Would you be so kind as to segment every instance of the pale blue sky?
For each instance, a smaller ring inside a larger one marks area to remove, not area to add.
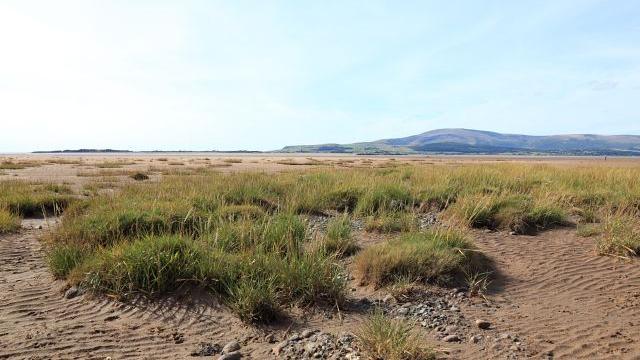
[[[248,1],[56,1],[4,0],[0,4],[0,152],[67,148],[190,149],[276,149],[285,145],[359,141],[405,136],[443,127],[462,127],[504,132],[534,134],[571,133],[640,134],[640,2],[636,1]]]

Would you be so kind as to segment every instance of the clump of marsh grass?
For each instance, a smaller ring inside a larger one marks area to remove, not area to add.
[[[72,243],[66,244],[57,244],[56,246],[52,246],[47,252],[47,261],[50,269],[54,276],[59,279],[66,278],[72,270],[82,263],[87,256],[87,249]]]
[[[472,260],[474,247],[464,235],[452,229],[436,229],[425,232],[414,232],[405,234],[396,239],[370,247],[360,252],[355,259],[355,271],[362,285],[370,284],[378,287],[393,283],[396,279],[401,278],[419,282],[447,282],[451,276],[463,273]]]
[[[367,190],[358,201],[356,212],[360,215],[369,216],[387,212],[391,212],[404,210],[413,204],[413,198],[409,189],[402,186],[390,184],[386,184],[373,187]]]
[[[413,231],[417,229],[417,220],[414,214],[410,213],[402,212],[400,213],[387,213],[376,216],[371,216],[366,219],[365,226],[365,230],[372,232],[384,233],[405,232]]]
[[[413,326],[408,322],[401,320],[391,319],[386,316],[380,311],[375,311],[363,324],[357,332],[357,336],[363,351],[368,354],[370,358],[374,359],[397,360],[428,360],[435,359],[435,353],[430,349],[421,344],[425,344],[413,330]]]
[[[20,218],[9,211],[5,209],[0,209],[0,234],[13,232],[17,231],[20,227]]]
[[[0,184],[0,207],[19,217],[34,217],[59,213],[71,203],[73,198],[70,194],[71,190],[67,187],[63,185],[46,184],[15,181],[2,181]]]
[[[578,224],[577,227],[576,234],[581,237],[593,237],[602,234],[603,230],[601,225],[599,224]]]
[[[618,211],[607,216],[604,221],[602,227],[602,235],[598,240],[597,246],[600,254],[622,256],[636,256],[640,255],[640,225],[637,214],[629,213]]]
[[[360,249],[351,233],[351,219],[346,214],[341,216],[331,219],[327,226],[327,232],[322,240],[321,245],[322,248],[326,253],[333,254],[339,257],[344,257],[353,255]]]
[[[546,229],[566,223],[567,215],[563,209],[550,203],[540,201],[536,203],[530,196],[504,194],[506,195],[479,195],[465,196],[458,199],[456,203],[449,208],[448,212],[451,217],[472,227],[510,230],[522,234]]]

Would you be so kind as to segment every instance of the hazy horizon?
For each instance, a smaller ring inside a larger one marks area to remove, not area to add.
[[[6,1],[0,2],[0,40],[4,46],[0,62],[0,153],[85,148],[143,150],[276,150],[288,145],[356,142],[409,136],[440,128],[463,128],[527,135],[590,134],[640,134],[640,47],[636,44],[640,38],[640,3],[629,1],[586,1],[459,2],[451,5],[433,1],[301,3],[297,2],[151,1]]]

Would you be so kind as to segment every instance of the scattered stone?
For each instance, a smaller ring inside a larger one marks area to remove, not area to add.
[[[197,348],[193,351],[192,351],[190,355],[196,357],[212,356],[221,352],[221,348],[219,344],[204,343],[200,343]]]
[[[217,359],[219,360],[237,360],[242,358],[242,356],[240,352],[239,351],[236,351],[232,352],[224,354]]]
[[[272,351],[275,356],[279,356],[282,351],[289,343],[288,341],[284,341],[279,343],[274,347],[273,346]]]
[[[229,342],[223,347],[222,352],[224,354],[226,354],[234,352],[240,350],[240,344],[236,341],[233,341]]]
[[[312,336],[315,332],[315,331],[307,329],[302,332],[300,336],[302,337],[300,338],[308,338]]]
[[[459,339],[458,335],[452,334],[454,335],[449,335],[444,337],[442,340],[446,342],[460,342],[460,337]]]
[[[79,290],[77,287],[73,286],[72,286],[65,292],[64,297],[67,299],[71,299],[79,295]]]
[[[301,337],[296,341],[284,341],[272,349],[272,351],[276,357],[286,359],[330,359],[334,360],[343,359],[359,360],[360,356],[355,344],[355,337],[349,333],[343,333],[338,336],[328,333],[319,332],[315,331],[314,334],[306,338]]]
[[[458,328],[456,325],[450,325],[445,327],[444,333],[449,335],[454,334],[457,332]]]
[[[485,330],[490,328],[491,327],[491,323],[488,321],[481,319],[477,319],[475,322],[476,326],[481,329]]]
[[[482,336],[480,335],[474,335],[469,338],[470,343],[476,344],[479,343],[482,338]]]
[[[265,341],[269,343],[275,343],[276,341],[276,339],[274,335],[275,334],[269,333],[264,338]]]
[[[171,334],[171,336],[175,344],[180,344],[184,342],[185,340],[183,333],[175,332]]]
[[[105,317],[104,321],[108,322],[113,321],[119,319],[119,315],[111,315],[106,317]]]

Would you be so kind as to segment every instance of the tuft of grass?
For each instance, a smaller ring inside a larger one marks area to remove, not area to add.
[[[576,232],[577,235],[581,237],[591,237],[596,236],[602,234],[602,226],[598,224],[578,224]]]
[[[2,181],[0,184],[0,207],[19,217],[29,217],[61,213],[72,201],[71,191],[67,186],[61,185],[21,182],[19,181]]]
[[[47,258],[48,264],[54,276],[59,279],[64,279],[74,269],[82,263],[87,256],[87,250],[84,248],[75,244],[60,244],[53,247],[47,251]]]
[[[345,188],[341,189],[334,190],[327,194],[326,204],[329,209],[336,210],[340,212],[347,212],[351,213],[356,209],[359,200],[362,195],[362,191],[356,188]]]
[[[333,254],[339,257],[346,257],[354,254],[360,249],[351,233],[351,220],[348,216],[344,215],[333,219],[332,218],[327,227],[327,232],[322,241],[321,245],[324,251],[329,254]]]
[[[405,232],[413,231],[417,229],[417,221],[414,215],[410,213],[392,213],[390,214],[381,214],[377,216],[372,216],[368,217],[365,223],[365,231],[384,233]]]
[[[229,289],[229,298],[227,302],[232,311],[242,320],[246,322],[259,323],[265,323],[275,320],[279,315],[281,311],[277,298],[277,292],[275,282],[268,279],[258,279],[256,280],[238,282]]]
[[[0,234],[6,233],[15,232],[19,229],[21,225],[19,217],[13,214],[9,211],[5,209],[0,208]]]
[[[362,285],[373,285],[378,287],[393,283],[397,279],[401,278],[406,280],[419,282],[449,282],[451,276],[462,274],[473,261],[473,245],[463,234],[451,229],[435,229],[422,233],[414,232],[403,235],[396,239],[370,247],[360,252],[355,259],[355,271]]]
[[[371,359],[400,360],[430,360],[435,359],[435,353],[430,349],[423,346],[424,342],[415,334],[412,324],[402,320],[392,319],[388,318],[380,311],[375,311],[363,324],[357,332],[357,336],[363,351],[368,354]]]
[[[529,196],[509,194],[498,195],[492,194],[475,195],[462,197],[448,209],[449,216],[469,226],[478,228],[505,229],[511,230],[517,233],[526,233],[546,229],[566,223],[567,216],[565,211],[560,207],[540,201],[536,203]]]
[[[106,161],[104,162],[95,164],[95,167],[103,169],[123,168],[121,167],[129,165],[133,165],[136,163],[132,161]]]
[[[619,212],[608,215],[602,226],[602,235],[598,240],[597,246],[600,254],[610,255],[631,256],[640,256],[640,223],[637,216],[624,213]]]
[[[356,212],[360,215],[370,216],[382,213],[399,211],[404,210],[413,203],[413,199],[409,189],[398,185],[387,184],[374,187],[365,192],[358,202]]]

